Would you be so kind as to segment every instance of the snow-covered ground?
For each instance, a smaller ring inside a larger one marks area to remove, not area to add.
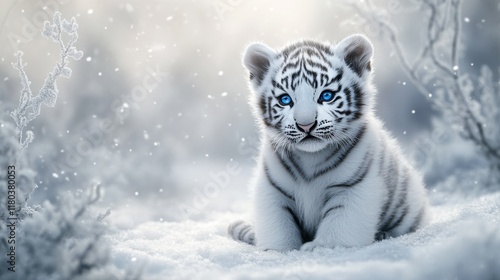
[[[0,52],[0,162],[17,153],[15,132],[10,114],[18,105],[20,87],[18,74],[11,64],[17,60],[11,55],[19,50],[25,51],[26,71],[36,93],[57,59],[58,47],[38,34],[43,30],[42,19],[51,19],[55,10],[60,10],[65,18],[77,17],[80,37],[76,48],[84,51],[83,60],[69,64],[74,73],[70,80],[61,81],[57,88],[61,91],[55,108],[44,108],[42,113],[28,128],[33,130],[36,139],[25,152],[27,172],[23,174],[26,183],[18,184],[18,198],[23,198],[37,184],[29,205],[43,204],[46,210],[18,228],[18,274],[3,274],[7,255],[0,249],[0,279],[74,279],[75,271],[81,270],[82,279],[107,279],[86,276],[91,275],[141,275],[144,279],[500,279],[500,186],[486,182],[485,161],[474,144],[459,138],[448,121],[443,121],[439,108],[431,109],[429,101],[441,95],[439,83],[433,85],[428,96],[422,97],[402,72],[389,42],[378,40],[365,23],[350,24],[354,13],[338,5],[343,1],[280,1],[187,1],[60,1],[1,1],[0,8],[3,13]],[[248,218],[249,202],[246,194],[259,138],[248,105],[248,92],[241,57],[244,46],[253,41],[261,41],[277,47],[300,38],[336,41],[349,33],[368,33],[375,46],[374,66],[378,91],[376,112],[426,178],[434,218],[428,226],[412,234],[357,248],[323,248],[310,252],[265,252],[230,239],[226,235],[227,225],[232,221]],[[483,64],[498,70],[498,1],[484,1],[481,6],[472,1],[463,1],[462,44],[458,72],[468,77],[477,76],[483,85],[470,94],[473,101],[491,91],[482,82],[499,79],[497,75],[484,70]],[[384,4],[403,38],[405,53],[416,54],[421,42],[420,32],[423,15],[411,3]],[[100,200],[90,208],[86,224],[71,213],[81,211],[76,203],[95,182],[100,182]],[[104,237],[111,246],[112,267],[107,264],[107,247],[101,243],[94,218],[110,208],[112,212],[106,220],[111,232]],[[495,134],[500,105],[490,100],[480,106],[482,111],[496,114],[484,131]],[[242,168],[223,181],[217,176],[236,163]],[[181,204],[196,209],[192,215],[177,215]],[[86,237],[100,250],[86,251]],[[110,120],[114,127],[107,132],[101,129]],[[440,57],[445,60],[447,52],[439,45]],[[440,80],[440,72],[430,72],[432,79]],[[6,235],[0,226],[0,248]],[[5,209],[5,195],[0,195],[1,209]],[[70,241],[48,237],[66,236]],[[75,198],[64,198],[66,193],[75,194]],[[147,81],[156,83],[152,89]]]
[[[215,212],[200,221],[187,220],[180,222],[146,222],[131,229],[108,236],[113,248],[113,262],[124,271],[136,271],[143,268],[143,279],[371,279],[500,279],[500,193],[485,194],[477,197],[445,202],[443,198],[451,195],[431,191],[432,211],[433,219],[429,225],[412,234],[377,242],[369,246],[356,248],[323,248],[310,252],[294,251],[283,253],[271,251],[261,251],[252,246],[236,242],[228,238],[226,234],[227,224],[242,217],[245,213]]]

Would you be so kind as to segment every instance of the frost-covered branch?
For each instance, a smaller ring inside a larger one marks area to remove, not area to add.
[[[61,14],[56,11],[52,23],[45,21],[42,35],[52,40],[58,44],[60,49],[60,59],[51,73],[50,71],[37,95],[33,96],[30,86],[30,82],[24,68],[26,65],[22,61],[23,52],[17,52],[17,62],[12,66],[18,70],[21,81],[22,88],[18,108],[11,112],[11,116],[15,121],[18,131],[18,138],[21,150],[27,147],[32,141],[34,136],[32,131],[27,131],[25,137],[23,133],[25,127],[40,114],[42,104],[50,107],[54,107],[57,99],[58,92],[56,80],[60,77],[70,78],[72,71],[68,66],[69,58],[76,60],[80,60],[83,55],[83,51],[78,51],[74,45],[79,37],[77,32],[78,26],[74,17],[69,22],[65,19],[61,19]],[[69,42],[64,43],[63,38],[63,33],[69,34]]]
[[[34,183],[35,172],[26,168],[22,169],[15,167],[16,173],[15,192],[11,192],[11,187],[7,188],[7,172],[0,174],[0,213],[0,263],[10,265],[9,270],[0,268],[0,279],[119,279],[120,276],[110,262],[109,246],[104,239],[106,227],[102,220],[111,213],[109,209],[96,217],[89,215],[88,207],[100,200],[100,185],[94,186],[88,196],[76,196],[70,193],[58,201],[57,206],[46,200],[42,207],[30,207],[28,204]],[[0,167],[12,166],[14,158],[19,163],[24,161],[22,150],[33,140],[33,133],[29,130],[24,137],[23,129],[40,114],[42,104],[51,107],[55,106],[58,92],[56,82],[59,77],[71,77],[71,69],[67,66],[70,58],[77,60],[84,54],[73,46],[78,39],[76,22],[74,18],[69,21],[61,19],[60,13],[55,13],[52,23],[45,22],[43,34],[58,44],[60,49],[60,57],[53,70],[48,75],[37,96],[32,96],[29,79],[25,71],[21,53],[17,53],[17,61],[13,66],[18,70],[22,86],[20,99],[18,108],[11,112],[11,116],[15,121],[16,127],[9,123],[2,123],[0,131]],[[69,39],[64,41],[65,33]],[[12,252],[9,256],[6,252]]]
[[[403,49],[402,42],[397,33],[397,29],[387,18],[381,16],[382,10],[374,5],[370,0],[365,1],[350,1],[351,5],[360,16],[363,23],[368,25],[389,41],[403,70],[421,93],[453,123],[463,138],[476,144],[485,158],[489,161],[496,177],[500,180],[500,127],[495,123],[499,120],[500,108],[500,93],[493,79],[491,70],[486,66],[482,66],[480,75],[460,71],[460,43],[462,29],[461,24],[461,0],[422,0],[419,7],[426,16],[426,26],[423,44],[415,60],[411,63]]]
[[[119,279],[110,263],[109,247],[104,238],[106,227],[103,223],[88,213],[88,208],[99,199],[99,186],[94,186],[94,190],[90,194],[77,197],[70,194],[63,196],[60,205],[56,207],[47,201],[41,209],[33,214],[31,218],[24,220],[21,229],[22,233],[16,243],[19,259],[15,275],[0,272],[0,275],[9,279],[10,275],[17,279]]]

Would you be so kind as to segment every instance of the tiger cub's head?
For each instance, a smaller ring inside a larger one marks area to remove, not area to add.
[[[374,91],[371,85],[371,62],[373,47],[367,38],[361,35],[351,35],[335,45],[313,41],[300,41],[286,47],[280,51],[276,51],[261,43],[254,43],[246,49],[243,62],[250,74],[250,84],[253,91],[252,102],[254,113],[271,142],[276,149],[297,149],[308,152],[319,151],[331,144],[338,145],[351,142],[366,120],[366,116],[370,112]]]

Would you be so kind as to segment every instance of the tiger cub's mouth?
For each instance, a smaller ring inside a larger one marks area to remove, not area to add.
[[[316,152],[321,150],[326,147],[328,143],[322,139],[317,137],[310,134],[308,134],[308,135],[304,137],[299,141],[296,143],[295,147],[300,150],[307,152]]]
[[[301,139],[299,142],[308,142],[317,141],[321,141],[321,139],[310,134],[308,134],[308,135]]]

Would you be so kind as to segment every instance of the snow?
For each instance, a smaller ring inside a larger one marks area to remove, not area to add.
[[[62,279],[69,268],[82,261],[79,256],[86,243],[66,233],[70,241],[56,243],[38,233],[47,228],[54,237],[65,225],[80,235],[96,241],[89,268],[107,271],[106,250],[93,218],[109,223],[111,231],[105,238],[111,246],[112,264],[129,280],[131,274],[143,274],[142,279],[451,279],[500,279],[500,229],[499,216],[500,192],[494,193],[482,179],[490,174],[471,170],[484,161],[472,144],[440,141],[444,128],[434,126],[425,141],[416,141],[417,127],[428,118],[439,118],[410,96],[411,88],[404,87],[405,96],[398,90],[387,90],[394,82],[395,66],[378,67],[380,113],[389,112],[384,119],[391,131],[400,131],[413,141],[416,151],[424,152],[420,169],[432,185],[429,189],[433,217],[432,223],[415,233],[357,248],[324,248],[311,252],[265,252],[227,238],[226,231],[229,222],[247,218],[247,201],[242,194],[253,167],[244,166],[241,173],[230,178],[232,183],[199,205],[191,203],[208,183],[214,182],[209,173],[224,170],[227,162],[241,163],[255,155],[256,141],[249,110],[246,106],[247,95],[240,60],[242,45],[254,40],[268,41],[274,44],[317,33],[323,15],[343,22],[332,10],[313,5],[298,6],[303,20],[287,16],[281,21],[273,14],[262,13],[251,32],[239,20],[248,18],[248,8],[264,12],[269,3],[264,1],[256,6],[232,5],[231,16],[223,23],[212,24],[205,20],[194,21],[197,10],[210,13],[213,2],[188,4],[146,6],[125,3],[118,6],[101,4],[96,7],[67,5],[69,15],[75,12],[83,30],[79,46],[87,46],[86,63],[69,65],[75,68],[71,80],[60,84],[63,96],[53,115],[43,113],[33,128],[44,127],[26,153],[33,171],[28,170],[17,190],[20,203],[30,194],[36,178],[42,188],[32,193],[39,198],[57,200],[70,210],[74,200],[64,200],[63,193],[76,191],[80,196],[92,180],[104,181],[103,188],[108,194],[98,210],[86,220],[70,220],[66,208],[46,206],[45,214],[23,220],[27,235],[19,235],[20,272],[44,278],[45,272]],[[467,62],[482,74],[474,74],[466,86],[472,98],[471,108],[478,115],[486,116],[488,139],[495,144],[500,137],[500,130],[493,129],[498,118],[498,92],[487,85],[498,86],[497,75],[483,65],[485,57],[495,56],[495,44],[486,42],[479,48],[468,48],[464,58],[450,68],[468,75]],[[115,115],[109,104],[113,100],[121,100],[118,108],[120,127],[105,137],[116,149],[105,149],[108,142],[103,139],[103,148],[97,148],[74,169],[55,170],[50,166],[62,157],[52,156],[52,147],[66,156],[76,145],[89,116],[95,121]],[[141,106],[120,97],[144,81],[144,65],[163,65],[170,76],[153,93]],[[14,108],[18,98],[11,84],[18,84],[18,79],[2,66],[3,79],[1,107],[4,113]],[[30,52],[38,46],[38,38],[30,36],[27,43],[19,40],[5,45],[0,60],[10,71],[11,48]],[[29,73],[35,85],[45,78],[44,64],[52,65],[55,52],[47,50],[44,63],[29,56]],[[18,24],[39,11],[40,6],[24,3],[30,11],[5,18],[7,33],[15,33],[25,27]],[[5,147],[13,147],[1,135],[15,135],[14,128],[2,122],[0,126],[1,161],[18,155]],[[444,95],[434,77],[442,78],[435,68],[424,67],[436,89],[424,95],[438,103]],[[198,211],[185,218],[175,217],[172,210],[184,202]],[[76,36],[77,21],[57,19],[69,37]],[[53,106],[56,87],[47,87],[41,92]],[[54,38],[58,31],[54,24],[45,24],[44,35]],[[421,16],[414,12],[399,28],[411,27]],[[73,47],[67,49],[67,56],[79,60],[84,54]],[[364,25],[344,26],[343,32],[365,32]],[[464,43],[469,46],[471,35],[487,33],[464,29]],[[380,61],[394,58],[380,44]],[[488,9],[472,3],[476,17]],[[314,37],[335,40],[342,34],[325,34]],[[153,8],[167,24],[159,25],[158,17],[151,18]],[[238,152],[231,148],[240,138],[244,145]],[[472,13],[463,19],[467,23],[474,18]],[[395,103],[402,106],[404,114],[398,112]],[[36,246],[35,254],[23,253]],[[69,68],[59,74],[70,77]],[[34,133],[27,131],[28,144]],[[408,52],[416,51],[410,41]],[[4,195],[0,195],[0,203],[5,206]],[[136,30],[127,42],[130,29]],[[89,279],[114,279],[91,276]],[[201,115],[208,121],[199,121]]]
[[[227,225],[232,221],[242,218],[243,214],[223,211],[213,212],[200,221],[187,220],[179,222],[146,222],[130,230],[118,232],[108,237],[113,249],[112,257],[115,264],[119,269],[128,270],[132,267],[143,268],[143,279],[343,279],[500,279],[500,192],[485,195],[459,203],[446,203],[432,207],[433,220],[430,224],[414,233],[378,242],[366,247],[350,248],[321,248],[311,252],[294,251],[283,253],[272,251],[261,251],[252,246],[237,242],[227,237],[226,233]]]

